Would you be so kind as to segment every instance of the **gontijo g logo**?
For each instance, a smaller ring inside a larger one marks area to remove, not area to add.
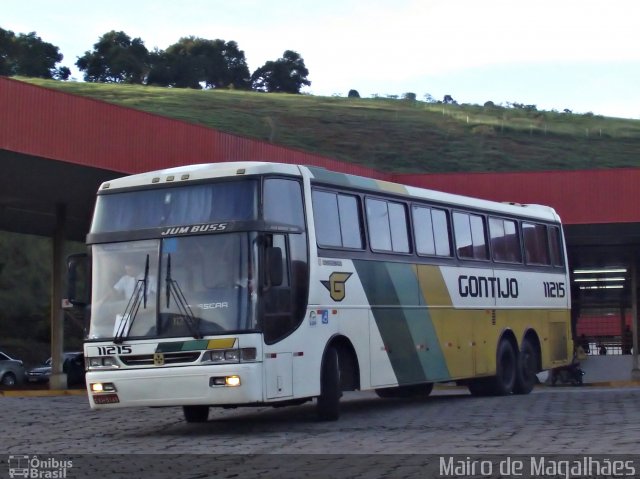
[[[330,292],[330,296],[334,301],[338,302],[342,301],[345,297],[346,292],[346,288],[345,283],[353,273],[337,272],[333,272],[330,276],[328,281],[321,281],[324,287]]]

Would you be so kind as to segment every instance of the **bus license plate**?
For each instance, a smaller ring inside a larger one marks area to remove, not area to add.
[[[94,395],[93,398],[95,404],[110,404],[119,403],[119,399],[117,394],[107,394],[103,395]]]

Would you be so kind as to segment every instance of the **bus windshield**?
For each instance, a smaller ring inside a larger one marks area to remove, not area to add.
[[[92,246],[93,276],[92,281],[93,307],[88,339],[99,339],[123,337],[197,337],[234,331],[253,330],[257,329],[254,282],[257,272],[257,233],[226,233],[117,243]]]
[[[94,219],[91,228],[90,234],[138,230],[161,227],[225,221],[245,221],[257,219],[258,210],[257,191],[257,180],[244,179],[240,180],[177,187],[121,192],[114,194],[103,194],[98,197],[95,209]]]

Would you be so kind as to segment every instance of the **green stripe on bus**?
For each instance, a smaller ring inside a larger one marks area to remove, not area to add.
[[[389,263],[368,261],[353,261],[371,307],[374,318],[388,353],[395,374],[400,384],[407,384],[432,380],[447,380],[450,376],[434,327],[427,308],[423,307],[425,303],[420,290],[414,266],[410,264]]]
[[[324,169],[315,167],[308,167],[315,179],[325,182],[340,186],[349,187],[354,187],[367,189],[380,190],[378,182],[374,179],[351,175],[347,175],[342,173],[338,173]]]
[[[189,341],[182,341],[162,343],[158,344],[156,351],[157,352],[165,353],[166,352],[191,351],[196,350],[203,350],[207,349],[208,340],[191,340]]]

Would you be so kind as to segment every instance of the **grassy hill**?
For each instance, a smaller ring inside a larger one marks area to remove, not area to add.
[[[508,171],[629,167],[639,165],[637,154],[640,149],[640,121],[605,117],[498,107],[487,108],[475,105],[448,105],[384,98],[359,99],[245,92],[225,90],[188,90],[126,85],[100,84],[23,79],[32,83],[218,129],[223,131],[313,152],[341,160],[360,164],[387,171],[406,172]]]

